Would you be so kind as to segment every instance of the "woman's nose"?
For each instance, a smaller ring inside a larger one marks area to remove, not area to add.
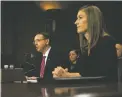
[[[76,24],[77,24],[77,20],[73,23]]]

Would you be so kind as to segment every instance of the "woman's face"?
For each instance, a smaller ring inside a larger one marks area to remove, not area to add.
[[[82,33],[87,31],[87,17],[86,13],[82,10],[80,10],[79,12],[78,10],[77,19],[75,22],[75,23],[77,27],[77,33]]]
[[[73,62],[77,60],[78,56],[75,51],[70,51],[69,54],[69,58],[71,62]]]

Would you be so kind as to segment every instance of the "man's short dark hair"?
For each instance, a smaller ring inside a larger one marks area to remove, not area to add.
[[[45,32],[38,32],[36,35],[40,34],[44,36],[45,39],[49,39],[50,41],[50,37],[49,33]]]

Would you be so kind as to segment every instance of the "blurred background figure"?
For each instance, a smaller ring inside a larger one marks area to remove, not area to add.
[[[79,61],[80,57],[80,53],[78,52],[81,50],[76,49],[72,49],[69,51],[68,58],[64,63],[64,67],[69,69],[67,70],[70,72],[78,72],[79,71],[79,67],[81,64],[80,63],[80,59]]]
[[[118,43],[115,45],[117,51],[117,55],[119,59],[120,58],[122,57],[122,44]]]
[[[122,82],[122,44],[121,43],[117,43],[115,46],[117,51],[118,63],[118,80]]]

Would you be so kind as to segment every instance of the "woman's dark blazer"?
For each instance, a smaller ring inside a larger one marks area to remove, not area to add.
[[[115,45],[115,41],[112,37],[108,36],[103,36],[105,37],[100,38],[98,42],[91,50],[91,52],[89,56],[88,56],[87,52],[83,54],[82,53],[81,60],[81,65],[79,69],[81,69],[80,72],[82,76],[105,76],[109,79],[116,79],[117,77],[117,69],[118,65],[117,60],[117,55]]]

